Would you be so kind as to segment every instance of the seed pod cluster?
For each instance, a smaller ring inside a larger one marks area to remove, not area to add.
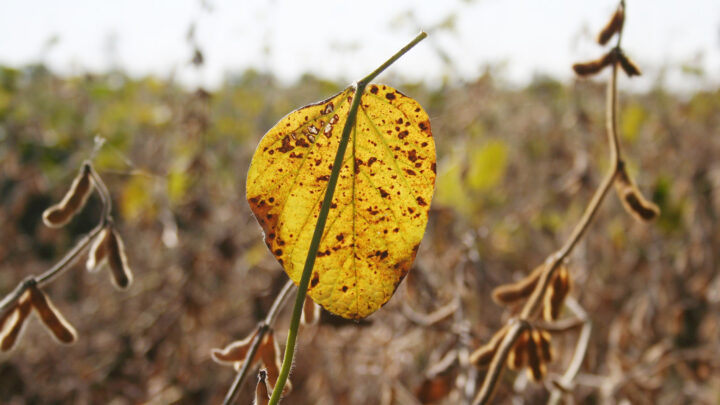
[[[25,322],[29,315],[33,308],[36,314],[43,324],[60,343],[68,344],[73,343],[76,339],[76,334],[75,330],[51,302],[49,298],[35,283],[31,283],[27,287],[14,306],[5,312],[0,318],[0,351],[7,351],[13,348],[24,327]]]
[[[132,282],[133,278],[132,272],[128,264],[123,241],[120,236],[111,224],[108,224],[95,239],[91,246],[86,264],[87,271],[96,271],[102,267],[102,265],[107,264],[109,268],[113,285],[122,290],[127,289]]]
[[[633,217],[642,222],[648,222],[654,219],[660,214],[660,210],[658,206],[644,197],[629,175],[624,164],[620,167],[615,183],[617,193],[627,212],[631,214]]]
[[[547,364],[551,362],[553,358],[550,340],[550,334],[546,331],[535,328],[531,328],[523,332],[518,338],[509,353],[507,361],[508,367],[514,370],[519,370],[527,366],[528,374],[535,382],[542,380],[547,372]]]
[[[623,52],[621,50],[618,54],[618,61],[621,67],[628,77],[636,76],[640,76],[641,72],[637,65]]]
[[[549,321],[557,320],[562,309],[565,299],[569,293],[571,285],[568,268],[564,265],[560,265],[549,284],[544,297],[543,314],[544,320]]]
[[[83,208],[93,187],[91,176],[91,167],[89,163],[84,163],[78,174],[73,181],[71,187],[61,201],[57,204],[50,207],[43,212],[42,218],[46,226],[53,228],[58,228],[68,223],[71,218]]]
[[[511,305],[529,297],[532,293],[546,265],[543,264],[538,266],[528,275],[524,278],[514,283],[506,284],[496,287],[492,293],[492,297],[495,302],[500,305]]]
[[[281,363],[280,353],[272,328],[264,335],[259,347],[254,357],[251,361],[251,367],[260,362],[264,366],[267,374],[267,382],[269,391],[273,389],[278,379]],[[223,349],[214,349],[211,353],[213,360],[221,364],[233,364],[236,370],[240,370],[247,359],[248,353],[255,337],[258,333],[258,328],[254,332],[241,341],[237,341],[232,343]],[[283,390],[283,396],[291,390],[292,386],[288,379]]]

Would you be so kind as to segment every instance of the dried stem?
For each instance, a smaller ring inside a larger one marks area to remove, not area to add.
[[[481,388],[472,404],[487,404],[490,399],[507,359],[508,353],[524,329],[516,325],[526,325],[538,312],[550,281],[556,270],[564,260],[568,257],[587,230],[613,183],[623,164],[617,132],[617,64],[613,64],[611,77],[608,83],[608,90],[606,110],[606,123],[608,140],[610,152],[610,166],[605,176],[568,239],[560,249],[547,257],[543,272],[532,294],[523,307],[519,317],[511,320],[515,325],[509,330],[502,342],[491,363]],[[619,50],[622,33],[620,29],[615,49]]]
[[[224,405],[229,405],[233,403],[238,392],[244,382],[253,361],[249,360],[254,358],[265,335],[270,329],[287,298],[294,284],[292,280],[288,280],[282,289],[276,297],[268,313],[263,321],[258,324],[256,333],[247,355],[242,367],[238,372],[230,388],[227,393],[223,402]]]
[[[102,214],[98,224],[79,241],[76,244],[65,256],[49,269],[38,276],[29,276],[19,283],[17,287],[0,301],[0,313],[15,303],[30,285],[34,283],[39,287],[43,285],[47,284],[59,276],[72,266],[80,255],[84,253],[94,239],[102,230],[108,222],[112,221],[111,211],[112,207],[111,198],[108,189],[100,177],[92,167],[88,161],[82,163],[89,165],[92,180],[97,189],[103,204]]]

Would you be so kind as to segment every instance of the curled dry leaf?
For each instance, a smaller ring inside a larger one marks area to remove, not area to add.
[[[25,322],[32,308],[30,297],[30,292],[26,290],[21,296],[15,305],[7,310],[0,319],[0,351],[6,352],[12,349],[17,341],[24,327]]]
[[[543,305],[543,319],[547,321],[557,320],[562,309],[565,299],[570,291],[570,282],[569,271],[565,265],[560,265],[549,285],[545,294],[545,301]]]
[[[125,289],[129,287],[133,279],[132,273],[127,263],[127,259],[123,242],[116,230],[111,228],[108,232],[108,236],[106,239],[107,261],[110,269],[113,283],[118,289]]]
[[[621,6],[619,6],[611,18],[599,34],[597,38],[597,42],[601,45],[604,45],[611,39],[613,35],[621,31],[624,23],[624,8]]]
[[[40,288],[33,284],[28,289],[30,296],[30,300],[31,304],[39,318],[45,326],[59,342],[67,344],[73,343],[76,339],[76,331],[54,306],[49,298]]]
[[[658,206],[645,198],[629,176],[625,165],[622,165],[616,178],[615,184],[617,193],[627,212],[631,214],[633,217],[642,222],[648,222],[654,219],[660,214],[660,210]]]
[[[308,325],[312,325],[318,322],[320,315],[320,306],[313,301],[309,296],[306,296],[304,304],[303,309],[301,320],[302,324]]]
[[[332,313],[351,319],[363,318],[374,312],[387,302],[410,269],[426,227],[435,182],[436,156],[428,115],[415,100],[386,85],[370,84],[363,94],[351,132],[325,228],[314,265],[307,294],[316,302]],[[264,231],[266,244],[292,280],[299,283],[324,196],[327,189],[343,129],[348,118],[355,87],[349,87],[331,98],[296,110],[279,121],[261,140],[253,156],[247,179],[247,196],[251,209]]]
[[[52,206],[44,211],[42,217],[46,226],[54,228],[60,227],[66,224],[75,214],[79,212],[84,205],[92,189],[91,172],[91,168],[89,163],[84,163],[78,174],[75,178],[70,188],[60,203]]]
[[[495,288],[492,293],[493,300],[500,305],[507,305],[512,304],[522,299],[529,297],[533,291],[546,265],[542,264],[534,269],[531,273],[524,278],[514,283],[502,285]]]

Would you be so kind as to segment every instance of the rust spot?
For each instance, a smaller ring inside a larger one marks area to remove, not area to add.
[[[273,155],[275,151],[276,150],[270,150],[268,153],[271,155]]]
[[[329,181],[329,175],[325,175],[317,177],[316,176],[316,180],[319,181]]]
[[[394,233],[398,233],[399,232],[399,228],[394,228],[393,231]]]
[[[395,122],[398,124],[402,124],[403,123],[403,119],[401,118],[397,118],[399,119]]]
[[[331,204],[330,208],[333,209],[337,208],[337,204],[335,203],[331,203]]]
[[[371,207],[367,208],[367,210],[371,215],[375,215],[379,213],[379,211],[377,210],[373,210],[373,208],[369,208]]]
[[[319,277],[318,273],[314,273],[310,283],[310,286],[314,288],[319,282]]]
[[[355,174],[359,173],[360,166],[364,164],[363,163],[361,159],[356,158],[355,161],[354,170]]]
[[[377,160],[378,159],[374,156],[369,158],[367,164],[369,167],[373,165],[372,164],[376,162]]]
[[[430,128],[429,121],[427,120],[422,122],[421,122],[418,124],[420,129],[424,132],[426,132],[429,136],[430,134],[429,132]]]
[[[305,138],[299,137],[296,142],[296,146],[305,147],[309,147],[309,145],[306,141]]]
[[[418,168],[419,168],[423,165],[422,164],[421,162],[417,162],[416,164],[415,162],[415,167]],[[422,170],[421,173],[423,172]]]
[[[421,206],[426,206],[427,204],[425,200],[421,197],[417,197],[416,199],[417,203]]]
[[[419,112],[420,110],[420,109],[418,106],[415,110],[415,112]]]
[[[334,106],[332,102],[329,102],[325,107],[324,111],[323,109],[323,114],[328,114],[334,110]]]
[[[417,160],[417,156],[416,149],[415,151],[414,149],[409,152],[408,153],[408,158],[411,162],[415,162]]]
[[[407,174],[412,175],[416,175],[416,172],[410,169],[404,169]]]
[[[405,130],[398,134],[398,138],[401,139],[403,139],[409,135],[409,131]]]
[[[281,147],[277,149],[279,152],[286,153],[294,149],[294,146],[291,145],[291,141],[290,137],[286,135],[282,140],[282,144]]]
[[[390,194],[381,188],[378,188],[378,189],[380,193],[382,198],[387,198],[389,195]]]
[[[411,214],[414,213],[414,209],[411,207],[409,207],[407,208],[409,213]]]
[[[318,166],[322,163],[322,159],[316,159],[315,161],[315,165]]]
[[[291,158],[303,158],[304,154],[302,153],[296,154],[295,152],[291,152],[288,156]]]
[[[336,238],[338,241],[342,241],[344,239],[344,235],[342,234],[338,234],[337,236],[336,234]]]
[[[421,147],[425,147],[429,145],[428,144],[427,142],[422,142],[421,145]]]
[[[371,85],[370,92],[373,94],[377,94],[378,92],[378,87],[375,85],[373,85],[372,87]]]
[[[431,169],[435,174],[436,172],[436,163],[432,163],[431,165]]]
[[[276,249],[273,253],[277,256],[281,256],[283,253],[282,249]]]
[[[274,203],[275,200],[274,197],[270,197],[268,200],[268,202],[273,203]]]
[[[386,93],[385,97],[389,100],[394,100],[396,97],[394,93]]]
[[[383,259],[387,258],[389,254],[387,250],[382,252],[381,253],[380,255],[381,259]]]
[[[348,290],[348,286],[343,286],[342,289],[343,292],[346,292]]]

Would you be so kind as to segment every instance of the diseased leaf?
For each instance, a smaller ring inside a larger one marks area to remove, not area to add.
[[[308,290],[308,295],[330,312],[349,318],[366,317],[386,303],[410,268],[425,230],[435,179],[435,149],[427,114],[416,101],[387,86],[372,84],[364,92],[344,159]],[[327,100],[301,108],[281,119],[262,139],[253,157],[248,175],[247,196],[251,208],[264,231],[266,243],[292,280],[299,282],[344,125],[350,109],[354,88],[350,87]]]

